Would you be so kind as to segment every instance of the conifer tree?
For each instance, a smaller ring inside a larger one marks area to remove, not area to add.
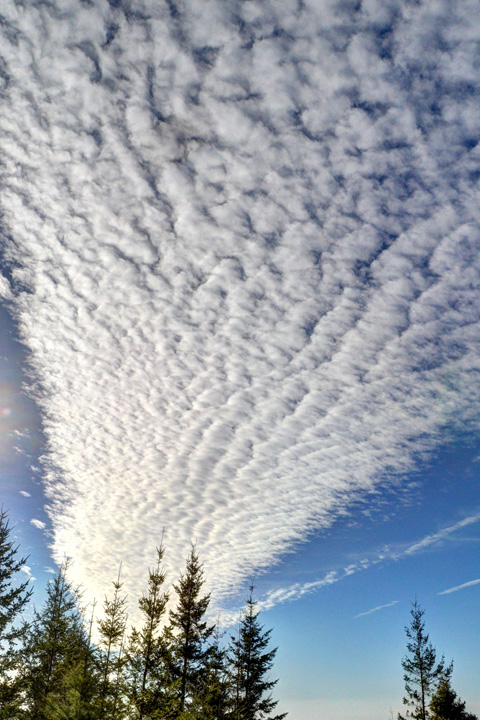
[[[17,671],[19,662],[18,645],[25,636],[26,626],[19,622],[22,612],[25,608],[32,594],[32,590],[28,588],[28,580],[23,582],[15,582],[19,572],[26,562],[27,558],[18,558],[18,548],[10,538],[12,529],[9,525],[7,513],[2,507],[0,511],[0,719],[10,720],[18,716],[21,700],[22,681]]]
[[[120,648],[123,641],[127,620],[126,597],[121,595],[122,585],[120,581],[120,568],[118,578],[113,582],[114,590],[112,599],[105,598],[103,616],[99,623],[98,627],[100,638],[104,651],[100,659],[101,676],[102,674],[100,693],[100,717],[104,720],[118,720],[120,712],[119,707],[119,679],[124,663]]]
[[[202,669],[198,676],[196,694],[191,700],[190,713],[195,719],[200,718],[204,720],[227,720],[232,717],[233,706],[231,689],[232,689],[228,660],[227,649],[222,646],[220,633],[215,626],[212,640],[204,657]]]
[[[205,618],[211,595],[200,596],[204,581],[203,567],[193,545],[187,561],[185,574],[181,574],[179,581],[174,587],[178,597],[176,610],[170,613],[170,624],[174,634],[174,656],[176,663],[175,674],[179,682],[179,713],[183,713],[198,693],[200,677],[203,669],[208,650],[207,643],[214,630],[214,626],[209,626]]]
[[[28,717],[34,720],[47,720],[67,716],[76,717],[79,700],[79,679],[84,662],[87,640],[82,619],[78,607],[78,594],[67,580],[66,575],[69,565],[65,562],[47,586],[47,600],[39,612],[35,610],[34,617],[24,651],[25,663],[24,670],[27,686],[26,704],[29,709]]]
[[[271,713],[279,702],[273,700],[270,693],[278,681],[268,679],[268,674],[272,667],[277,648],[267,651],[272,630],[264,631],[258,620],[259,613],[255,610],[256,603],[253,599],[253,585],[251,585],[246,610],[240,625],[238,638],[231,637],[230,653],[235,687],[234,696],[234,720],[281,720],[286,717],[286,713],[272,717]]]
[[[412,618],[410,626],[405,627],[407,638],[407,649],[410,654],[404,657],[401,662],[404,672],[404,676],[406,695],[403,700],[403,704],[410,705],[411,709],[407,710],[406,717],[415,720],[427,720],[431,717],[428,708],[429,697],[435,690],[441,679],[449,680],[453,669],[453,663],[446,667],[443,655],[438,665],[436,661],[436,652],[433,646],[429,641],[429,635],[425,633],[423,618],[424,612],[416,601],[412,604],[411,614]],[[405,720],[399,713],[398,720]]]
[[[449,679],[443,677],[440,681],[436,690],[430,701],[431,720],[478,720],[477,716],[466,711],[466,703],[457,697],[457,693],[452,688]]]
[[[162,717],[161,713],[162,707],[168,707],[170,702],[169,689],[169,682],[165,680],[166,674],[164,660],[165,651],[164,646],[164,635],[161,631],[161,624],[168,600],[168,593],[161,590],[165,580],[165,573],[162,567],[164,549],[162,545],[157,551],[157,562],[154,570],[149,571],[148,591],[139,601],[139,606],[144,618],[144,626],[139,630],[133,628],[129,641],[127,656],[129,678],[128,683],[128,696],[135,709],[135,717],[139,720],[146,720],[147,718]]]

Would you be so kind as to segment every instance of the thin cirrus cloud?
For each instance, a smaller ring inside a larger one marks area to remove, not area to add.
[[[395,600],[389,603],[377,606],[366,611],[358,614],[353,618],[355,619],[369,615],[384,609],[387,608],[391,607],[397,604],[399,602]]]
[[[110,3],[33,2],[26,7],[6,1],[2,26],[2,271],[0,291],[11,308],[30,356],[33,393],[41,409],[46,442],[44,473],[54,559],[74,558],[76,576],[91,595],[101,596],[122,560],[128,591],[137,592],[164,527],[169,575],[176,578],[192,541],[197,543],[214,596],[220,599],[253,571],[268,567],[318,527],[327,526],[357,498],[411,467],[414,458],[438,444],[445,426],[460,428],[475,422],[480,399],[478,293],[479,278],[478,173],[480,122],[475,24],[480,8],[471,0],[458,4],[369,1],[358,10],[344,2],[239,3],[235,1]]]
[[[480,583],[480,579],[476,579],[471,581],[470,581],[454,587],[452,587],[441,592],[437,594],[439,595],[444,595],[453,593],[476,585]]]
[[[436,533],[428,535],[411,544],[383,547],[367,556],[363,556],[345,568],[329,570],[324,576],[315,580],[302,583],[298,582],[282,587],[278,587],[268,591],[259,603],[259,607],[265,610],[282,603],[293,601],[322,589],[327,586],[340,581],[356,573],[367,570],[373,566],[393,560],[398,561],[410,555],[425,552],[440,548],[444,542],[457,532],[480,521],[480,514],[475,514],[462,519],[453,525],[442,529]],[[389,607],[398,601],[379,606],[373,609],[355,616],[355,618],[369,614],[385,607]],[[446,594],[477,583],[478,581],[472,582],[437,594]],[[240,611],[235,614],[225,615],[226,622],[233,622]],[[457,542],[462,542],[463,538],[457,538]]]

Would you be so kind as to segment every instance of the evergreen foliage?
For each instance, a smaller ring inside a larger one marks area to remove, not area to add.
[[[190,555],[187,561],[185,574],[181,575],[177,584],[173,586],[178,596],[177,606],[176,610],[170,613],[170,623],[174,636],[174,660],[175,664],[174,673],[179,682],[179,712],[183,713],[185,709],[197,699],[205,679],[201,677],[205,672],[205,664],[208,650],[207,643],[215,629],[205,621],[205,616],[210,600],[210,595],[200,596],[201,590],[204,583],[203,567],[193,546]]]
[[[279,702],[272,699],[270,692],[276,684],[278,680],[270,680],[267,675],[272,668],[277,649],[267,650],[270,640],[271,630],[265,631],[258,621],[258,613],[255,607],[257,602],[253,600],[253,586],[251,586],[245,613],[240,625],[238,638],[232,637],[230,655],[234,672],[234,720],[282,720],[286,714],[271,716],[272,712]]]
[[[101,644],[104,650],[99,661],[99,668],[101,673],[100,708],[100,715],[103,720],[118,720],[122,715],[120,704],[120,678],[125,661],[121,650],[126,628],[127,619],[126,596],[121,596],[122,584],[120,580],[120,569],[117,580],[113,582],[114,590],[112,599],[105,597],[103,609],[103,616],[97,625]]]
[[[404,704],[410,705],[410,709],[406,712],[406,717],[415,720],[429,720],[430,716],[428,705],[428,700],[431,694],[435,691],[440,680],[449,680],[453,669],[453,663],[446,667],[443,655],[438,664],[436,660],[436,650],[429,641],[429,635],[425,633],[423,617],[424,611],[416,601],[412,605],[411,613],[412,619],[410,625],[405,627],[407,638],[407,649],[409,654],[402,659],[406,694],[403,700]],[[399,713],[398,720],[404,720]]]
[[[23,671],[27,686],[26,703],[31,720],[56,720],[62,718],[74,718],[80,714],[79,708],[82,704],[83,676],[86,654],[89,650],[88,641],[78,606],[78,595],[66,578],[69,563],[64,563],[47,587],[47,599],[40,611],[35,610],[34,617],[24,650],[24,662]]]
[[[431,714],[431,720],[478,720],[477,716],[466,711],[466,703],[457,697],[457,693],[452,688],[449,679],[445,677],[441,679],[435,692],[431,699],[429,707]]]
[[[22,679],[15,671],[19,663],[19,644],[24,638],[28,628],[24,623],[20,623],[21,613],[25,608],[32,594],[32,590],[28,588],[28,580],[23,582],[15,582],[19,572],[26,562],[27,558],[18,558],[18,549],[10,538],[13,529],[9,526],[7,513],[2,506],[0,510],[0,720],[8,720],[18,717],[20,712],[22,696]]]
[[[128,643],[127,654],[128,669],[127,696],[135,711],[134,717],[143,720],[170,716],[172,700],[167,668],[165,664],[166,650],[164,646],[164,634],[161,629],[161,625],[168,600],[168,594],[162,590],[166,577],[162,565],[164,550],[162,545],[157,551],[157,560],[155,569],[149,571],[148,592],[139,599],[139,606],[145,621],[140,630],[133,629]]]

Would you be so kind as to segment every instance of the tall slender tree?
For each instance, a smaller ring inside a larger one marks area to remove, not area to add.
[[[157,560],[155,570],[149,570],[148,591],[139,601],[139,606],[144,619],[143,627],[139,630],[133,629],[129,640],[127,654],[129,679],[128,684],[128,696],[135,709],[135,717],[141,720],[148,718],[159,717],[162,706],[169,703],[168,690],[168,683],[165,683],[164,656],[164,636],[161,630],[161,624],[165,613],[168,600],[168,594],[162,590],[166,576],[162,566],[164,551],[163,545],[157,549]]]
[[[28,580],[22,582],[17,580],[19,574],[28,559],[18,557],[18,548],[11,539],[12,528],[10,527],[7,513],[2,506],[0,510],[0,718],[7,720],[17,717],[20,711],[22,684],[21,676],[17,673],[19,660],[19,643],[23,640],[26,630],[26,625],[19,622],[23,611],[30,599],[33,590],[28,588]]]
[[[238,637],[231,637],[230,653],[235,688],[234,695],[234,720],[282,720],[287,713],[271,716],[278,702],[273,700],[270,692],[277,683],[277,680],[270,680],[268,674],[272,667],[277,649],[267,650],[272,630],[265,631],[259,622],[258,617],[259,613],[256,609],[256,602],[253,598],[254,585],[251,585],[245,613],[239,627]]]
[[[203,566],[200,561],[193,545],[187,561],[185,574],[181,574],[179,581],[174,587],[178,597],[176,610],[170,612],[170,623],[174,636],[174,657],[176,661],[176,669],[175,673],[179,681],[179,713],[183,712],[198,693],[200,677],[205,664],[208,650],[208,641],[214,631],[214,626],[210,626],[206,621],[205,616],[210,600],[210,593],[201,597],[201,592],[204,582]]]
[[[430,716],[428,705],[430,696],[436,689],[441,679],[449,680],[453,669],[453,662],[446,667],[444,655],[438,664],[436,658],[436,650],[429,641],[429,636],[425,631],[423,617],[425,611],[418,605],[416,598],[411,609],[411,624],[405,627],[407,638],[407,649],[409,654],[402,659],[406,694],[403,699],[403,703],[410,706],[406,713],[406,717],[415,720],[428,720]],[[398,720],[406,720],[399,713]]]
[[[114,591],[112,599],[105,598],[103,609],[103,616],[98,625],[100,640],[103,647],[103,652],[100,657],[100,665],[102,678],[100,692],[100,717],[104,720],[118,720],[119,712],[119,684],[118,680],[124,661],[120,649],[124,636],[127,620],[126,596],[121,595],[123,585],[120,580],[120,567],[117,580],[113,582]]]

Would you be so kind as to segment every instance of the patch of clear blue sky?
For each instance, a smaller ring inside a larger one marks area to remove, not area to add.
[[[480,441],[470,435],[449,439],[429,460],[419,462],[414,472],[402,480],[409,488],[408,496],[400,493],[395,502],[391,492],[373,499],[369,513],[360,505],[326,532],[318,535],[273,571],[257,580],[259,592],[281,580],[281,584],[309,581],[364,557],[374,558],[386,545],[400,556],[387,558],[298,600],[275,607],[264,614],[265,625],[274,627],[274,639],[279,645],[276,671],[281,680],[278,689],[284,700],[282,707],[287,710],[289,697],[295,707],[299,695],[316,703],[319,715],[312,715],[312,704],[306,711],[299,705],[291,719],[325,717],[335,704],[344,708],[344,719],[362,716],[361,707],[374,720],[387,717],[391,706],[396,714],[401,708],[403,684],[400,662],[406,650],[404,626],[410,622],[410,603],[416,597],[425,610],[426,629],[439,654],[454,659],[454,686],[472,711],[480,712],[478,637],[480,633],[479,602],[480,584],[446,595],[437,593],[480,577],[480,521],[455,531],[443,540],[413,554],[402,555],[402,550],[480,510]],[[382,605],[390,605],[368,615],[355,616]]]

